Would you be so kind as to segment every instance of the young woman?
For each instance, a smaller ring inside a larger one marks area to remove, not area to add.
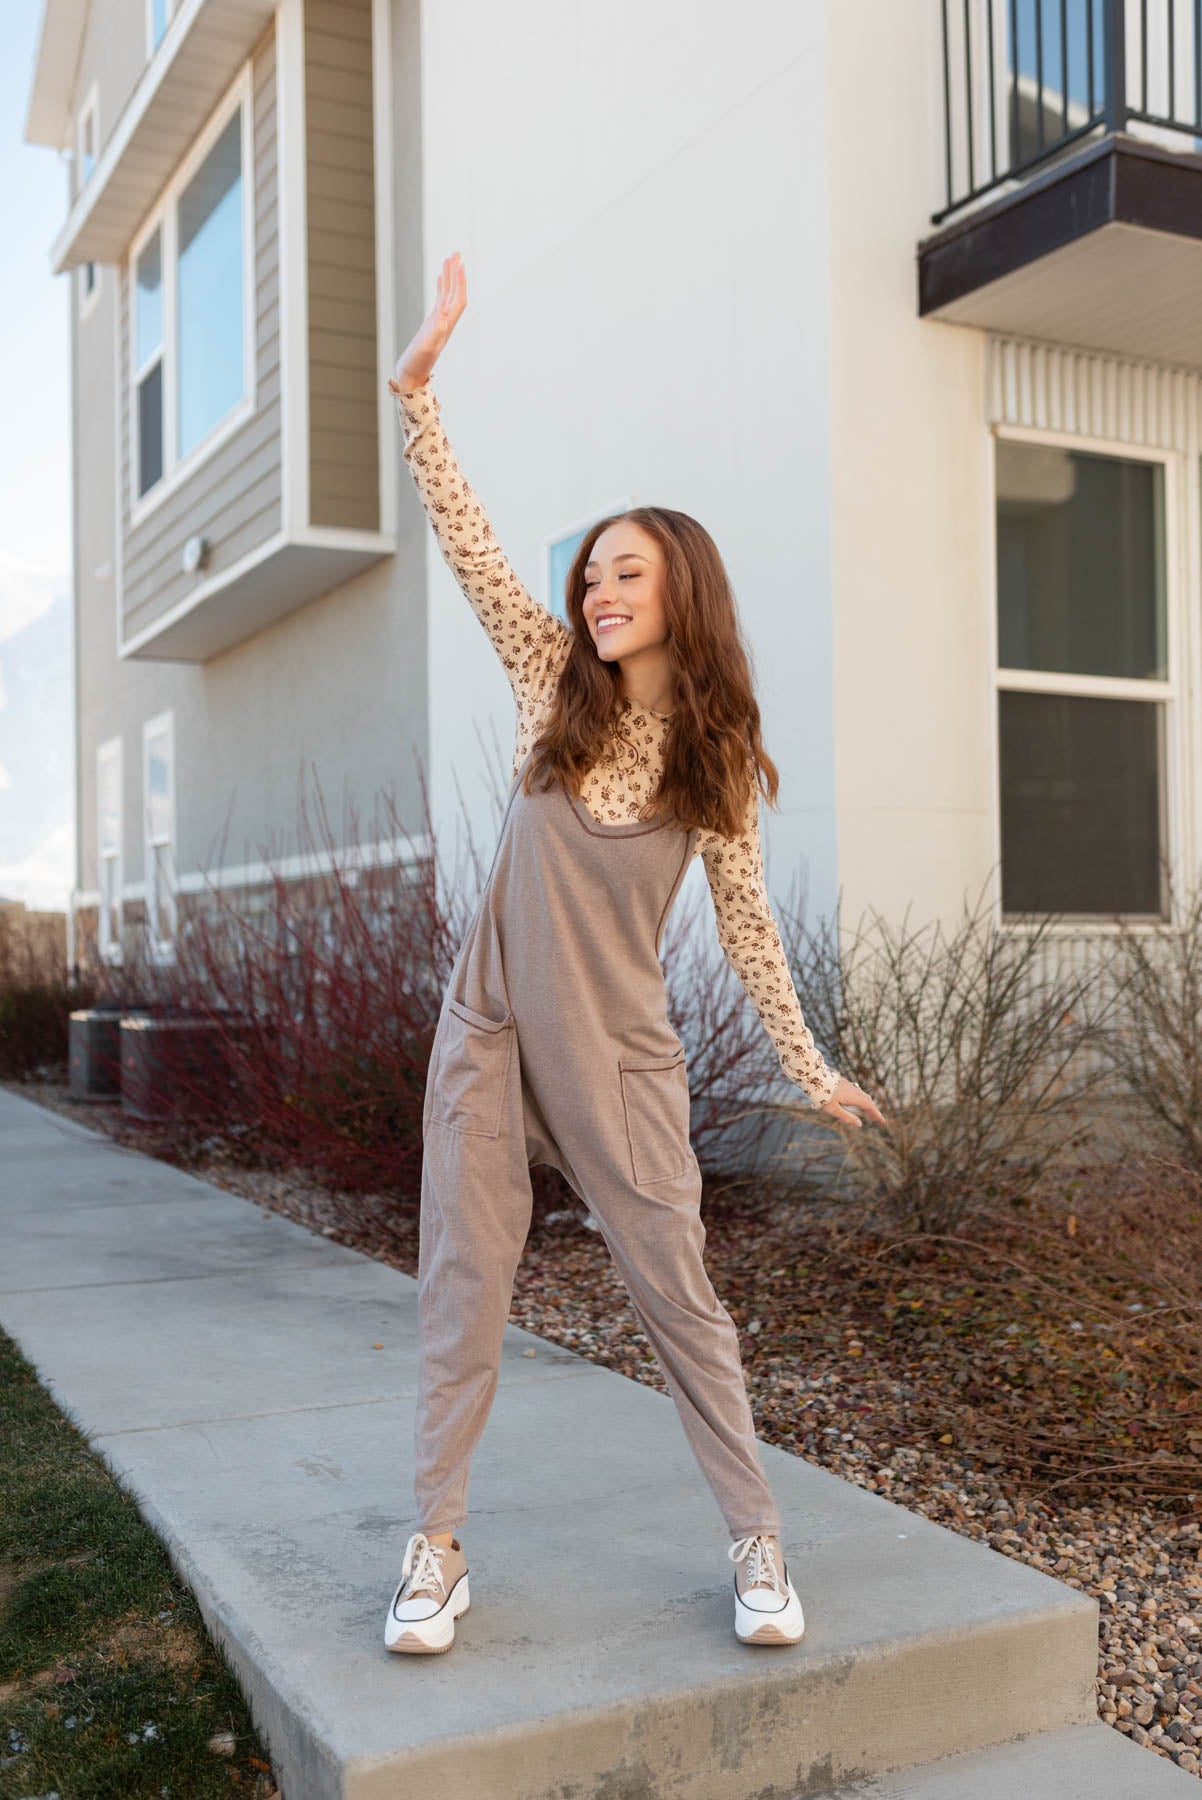
[[[798,1641],[804,1617],[781,1551],[779,1516],[760,1462],[735,1326],[704,1271],[700,1171],[689,1141],[690,1108],[684,1047],[668,1021],[660,945],[667,915],[694,854],[704,857],[722,946],[758,1009],[788,1076],[836,1121],[862,1126],[851,1106],[885,1123],[870,1096],[825,1064],[805,1024],[764,886],[756,788],[761,771],[774,801],[778,774],[760,744],[759,714],[731,587],[711,536],[684,512],[642,506],[592,526],[567,574],[567,625],[534,600],[512,569],[448,443],[428,377],[466,303],[465,271],[457,253],[444,261],[432,310],[400,358],[391,383],[405,431],[404,455],[448,564],[499,654],[518,704],[513,778],[493,863],[449,980],[433,1044],[425,1100],[418,1284],[421,1351],[415,1426],[417,1529],[410,1537],[384,1629],[388,1649],[422,1654],[447,1650],[469,1599],[466,1557],[456,1531],[465,1523],[469,1463],[493,1403],[515,1272],[531,1222],[530,1166],[556,1166],[592,1213],[615,1260],[733,1540],[736,1635],[753,1645]]]

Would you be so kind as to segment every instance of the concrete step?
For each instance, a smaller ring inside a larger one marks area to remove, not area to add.
[[[1012,1800],[1019,1794],[1026,1800],[1176,1800],[1198,1792],[1198,1780],[1149,1748],[1141,1748],[1112,1727],[1096,1722],[1046,1733],[983,1750],[956,1755],[900,1773],[839,1786],[824,1800]]]
[[[383,1617],[412,1525],[411,1466],[417,1340],[416,1285],[410,1278],[0,1089],[0,1319],[160,1532],[240,1673],[291,1800],[387,1800],[432,1789],[452,1800],[583,1800],[587,1796],[722,1800],[829,1793],[840,1783],[1093,1720],[1098,1605],[1090,1597],[767,1444],[762,1454],[785,1520],[785,1550],[808,1617],[803,1643],[768,1650],[736,1642],[726,1528],[688,1448],[669,1398],[513,1326],[506,1333],[497,1398],[473,1468],[466,1530],[474,1598],[447,1656],[391,1657],[382,1644]]]

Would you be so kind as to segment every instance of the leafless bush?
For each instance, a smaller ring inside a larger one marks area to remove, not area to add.
[[[153,1060],[155,1126],[163,1148],[186,1158],[213,1132],[244,1147],[246,1161],[305,1167],[337,1193],[413,1199],[420,1178],[421,1118],[428,1058],[445,981],[477,897],[458,871],[447,874],[435,844],[425,779],[420,775],[422,815],[416,838],[401,823],[393,795],[380,795],[366,846],[357,809],[348,803],[340,830],[333,830],[315,768],[310,801],[303,770],[298,782],[298,853],[286,875],[274,845],[256,846],[268,878],[255,890],[227,888],[206,872],[206,889],[180,916],[173,962],[156,964],[143,935],[132,935],[123,968],[106,970],[105,994],[143,1010],[153,1022],[191,1020],[208,1027],[211,1055],[198,1059],[184,1034],[160,1033]]]
[[[934,1233],[950,1229],[981,1199],[1020,1193],[1080,1137],[1086,1100],[1106,1081],[1105,1070],[1086,1066],[1080,1052],[1094,1042],[1107,1012],[1093,970],[1070,970],[1045,952],[1045,939],[1058,920],[1050,914],[998,931],[981,900],[950,933],[939,923],[911,931],[908,910],[897,930],[872,908],[869,924],[844,937],[840,916],[811,933],[789,904],[781,908],[782,931],[809,1023],[833,1064],[874,1098],[888,1124],[866,1122],[863,1128],[833,1126],[843,1140],[839,1183],[847,1196],[880,1211],[898,1227]]]
[[[1141,924],[1117,915],[1105,976],[1117,995],[1113,1019],[1099,1038],[1100,1053],[1124,1090],[1138,1103],[1140,1132],[1150,1129],[1189,1168],[1202,1174],[1202,882],[1187,886],[1176,923]],[[1174,893],[1171,872],[1166,872],[1170,896]]]

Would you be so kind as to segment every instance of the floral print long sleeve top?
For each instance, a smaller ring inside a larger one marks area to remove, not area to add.
[[[445,559],[498,654],[518,704],[513,777],[538,736],[571,642],[571,628],[532,597],[495,539],[483,506],[458,463],[442,424],[439,401],[429,381],[407,393],[389,382],[404,431],[404,455]],[[806,1024],[766,890],[759,822],[759,794],[752,786],[742,831],[731,839],[702,828],[696,840],[712,895],[720,946],[743,985],[777,1051],[784,1074],[818,1107],[830,1097],[842,1077],[825,1063]],[[623,723],[606,753],[586,775],[580,797],[599,823],[636,819],[658,785],[669,717],[627,701]]]

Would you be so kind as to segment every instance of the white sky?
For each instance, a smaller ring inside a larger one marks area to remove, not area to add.
[[[0,290],[0,336],[5,404],[0,439],[0,545],[9,556],[53,576],[70,574],[68,279],[50,275],[48,249],[62,222],[66,204],[66,168],[55,149],[25,144],[23,136],[41,13],[40,0],[5,10],[0,36],[0,187],[4,195],[5,282]]]
[[[74,825],[71,785],[61,777],[71,754],[61,739],[72,677],[69,630],[35,630],[55,607],[66,625],[72,561],[71,541],[68,278],[50,276],[48,250],[66,212],[66,169],[56,150],[24,143],[23,134],[42,10],[40,0],[27,0],[25,5],[5,7],[0,25],[0,192],[3,196],[4,274],[0,289],[0,390],[5,398],[0,421],[0,894],[24,899],[32,906],[65,906],[73,877]],[[19,695],[34,701],[14,717]],[[60,704],[37,704],[39,694]]]

